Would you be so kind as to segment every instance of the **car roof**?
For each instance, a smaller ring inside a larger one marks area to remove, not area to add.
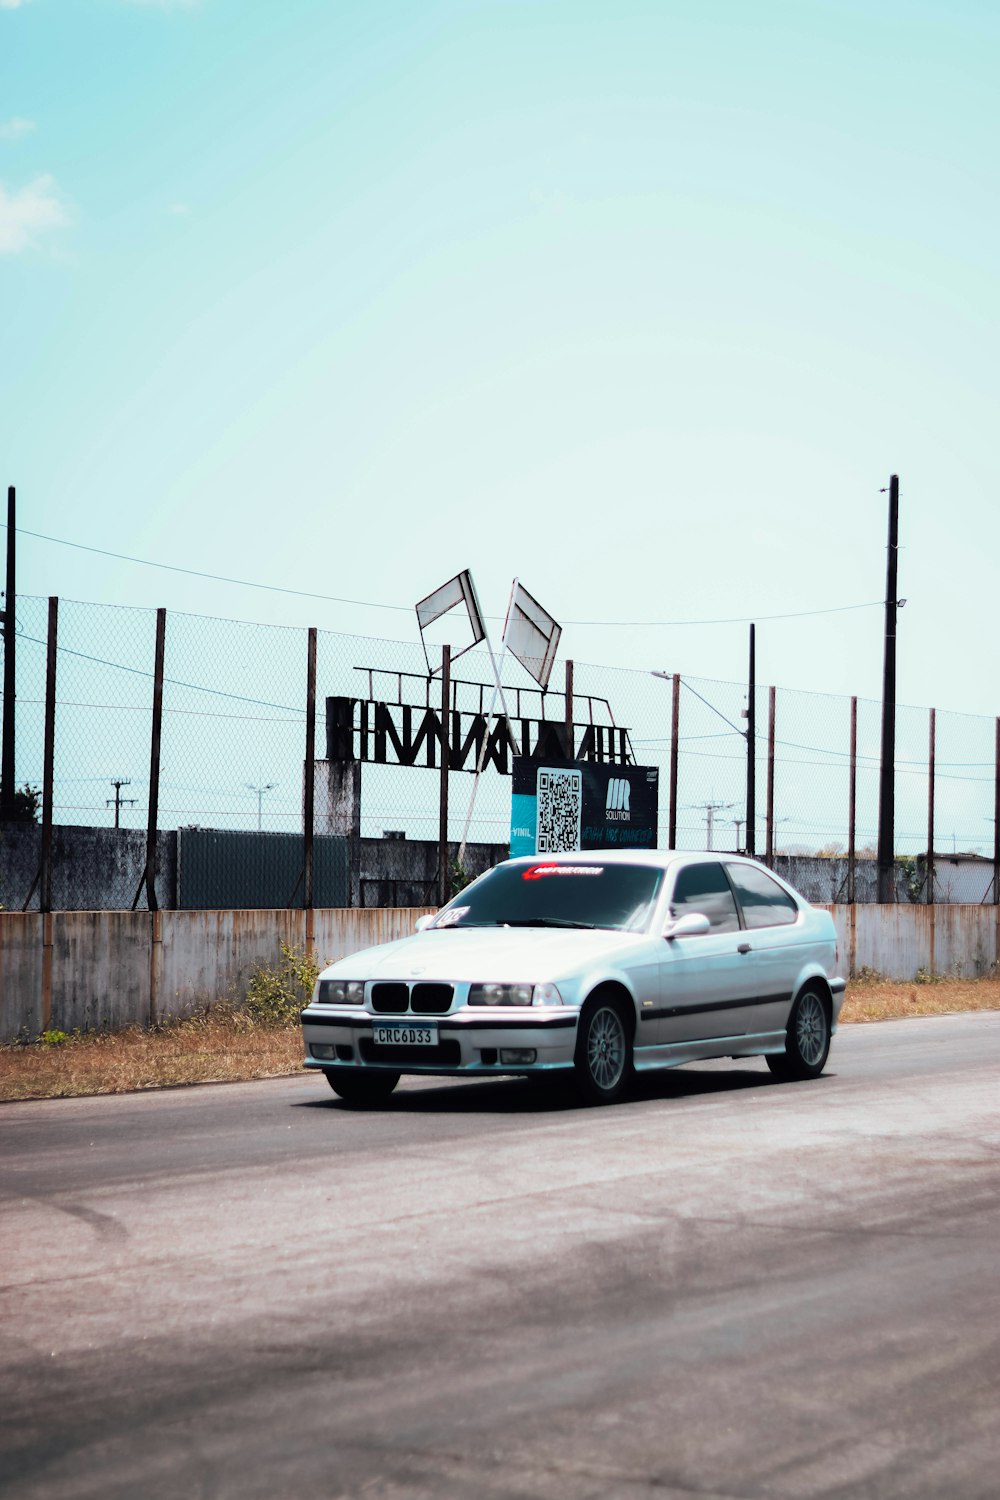
[[[574,851],[517,856],[506,862],[515,865],[529,865],[541,862],[555,864],[602,864],[644,865],[665,869],[676,863],[715,863],[721,860],[751,864],[760,863],[748,857],[724,851],[687,851],[683,850],[618,849],[602,850]]]

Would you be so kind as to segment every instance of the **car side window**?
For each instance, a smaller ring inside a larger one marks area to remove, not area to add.
[[[797,920],[799,909],[793,898],[763,869],[747,865],[728,865],[727,869],[738,896],[746,927],[750,929],[789,924]]]
[[[740,926],[739,916],[733,893],[721,864],[705,862],[686,866],[677,874],[671,899],[671,911],[675,919],[691,912],[700,913],[708,917],[712,932],[724,932],[738,930]]]

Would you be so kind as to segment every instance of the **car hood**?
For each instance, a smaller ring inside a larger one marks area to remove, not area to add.
[[[357,952],[325,969],[320,977],[457,982],[493,981],[517,983],[555,981],[563,974],[576,973],[603,958],[613,958],[646,939],[640,934],[596,930],[499,927],[463,930],[458,928],[430,930],[393,942]]]

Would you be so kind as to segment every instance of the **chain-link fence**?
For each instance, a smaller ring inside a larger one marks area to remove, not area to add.
[[[146,610],[24,597],[16,602],[16,705],[3,716],[14,737],[17,804],[0,825],[0,905],[13,909],[212,905],[400,904],[435,900],[460,850],[469,874],[502,856],[511,836],[510,750],[559,754],[570,682],[574,752],[659,768],[659,847],[746,849],[773,861],[811,856],[873,862],[879,826],[881,707],[875,702],[757,686],[750,704],[747,685],[574,663],[564,683],[559,667],[544,694],[509,656],[502,660],[499,696],[490,652],[477,648],[454,659],[446,703],[438,661],[430,677],[419,639],[407,642]],[[910,899],[997,899],[998,734],[996,720],[900,706],[896,716],[894,848]],[[853,867],[830,877],[837,899],[870,898],[870,886]],[[451,770],[441,776],[441,738],[447,739]],[[510,740],[497,728],[508,715]]]

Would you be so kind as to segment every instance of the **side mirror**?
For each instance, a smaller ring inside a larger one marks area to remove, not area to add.
[[[422,914],[417,920],[415,926],[415,931],[420,932],[429,927],[434,920],[436,913]]]
[[[668,941],[682,937],[689,937],[705,935],[710,932],[711,926],[709,919],[705,914],[691,912],[684,915],[672,923],[664,932],[664,938]]]

